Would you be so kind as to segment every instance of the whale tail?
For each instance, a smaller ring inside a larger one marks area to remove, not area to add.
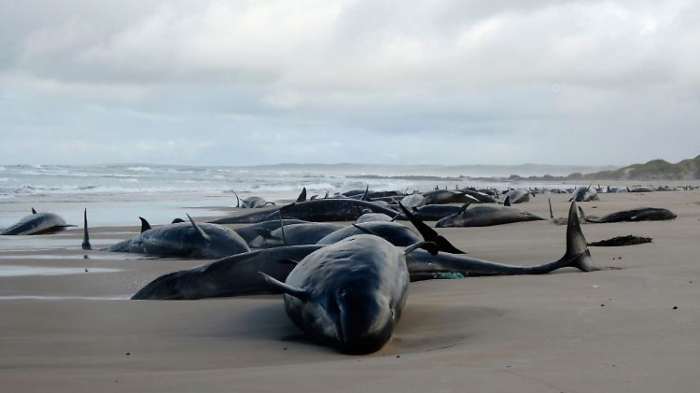
[[[92,247],[90,243],[89,237],[88,226],[87,214],[87,210],[85,207],[84,214],[84,233],[82,245],[82,249],[85,250],[92,250]]]
[[[572,202],[569,212],[566,238],[567,246],[566,253],[562,259],[568,261],[567,266],[574,267],[584,272],[588,272],[600,270],[593,262],[590,252],[588,248],[588,244],[583,234],[577,211],[576,203]]]

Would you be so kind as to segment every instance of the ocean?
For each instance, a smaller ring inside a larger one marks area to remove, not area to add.
[[[278,165],[270,167],[214,167],[134,164],[130,165],[95,165],[77,166],[55,165],[0,165],[0,228],[8,226],[30,213],[32,206],[38,211],[48,211],[60,214],[71,224],[82,224],[82,210],[87,207],[92,225],[138,225],[138,216],[143,216],[154,224],[162,224],[187,214],[200,217],[221,215],[220,207],[236,207],[235,191],[241,198],[260,196],[277,203],[295,199],[303,187],[307,187],[308,195],[343,192],[352,189],[363,189],[368,185],[372,190],[429,191],[436,186],[452,188],[459,186],[492,187],[503,189],[510,187],[548,187],[569,188],[577,185],[560,183],[513,183],[505,181],[472,180],[449,171],[432,168],[428,173],[415,173],[415,169],[410,169],[411,175],[400,173],[394,168],[343,165],[339,166],[322,166]]]

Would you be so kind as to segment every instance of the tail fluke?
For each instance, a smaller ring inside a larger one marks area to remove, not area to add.
[[[85,250],[92,250],[92,247],[90,243],[88,229],[87,210],[85,207],[84,214],[84,235],[82,245],[82,249]]]

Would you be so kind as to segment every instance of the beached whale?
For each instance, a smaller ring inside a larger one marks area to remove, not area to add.
[[[319,343],[332,346],[345,353],[364,354],[375,352],[382,348],[391,337],[394,329],[400,318],[407,298],[409,283],[409,275],[403,250],[376,236],[370,235],[357,235],[315,251],[300,261],[283,282],[263,273],[264,277],[272,287],[283,292],[286,312],[295,325],[308,336]]]
[[[101,251],[135,253],[145,254],[163,257],[178,257],[212,259],[216,259],[251,251],[247,243],[234,231],[221,225],[202,223],[198,224],[188,215],[190,222],[165,225],[160,227],[145,230],[136,236],[100,250]],[[92,249],[89,238],[87,216],[86,209],[84,215],[84,230],[83,249],[87,250]],[[143,223],[142,219],[142,229],[144,229]]]
[[[197,268],[170,273],[156,279],[137,292],[132,298],[137,299],[168,300],[191,300],[215,297],[239,296],[272,293],[280,293],[266,284],[257,272],[262,271],[280,281],[284,281],[295,265],[295,261],[300,261],[311,253],[324,247],[323,245],[309,245],[307,246],[293,246],[254,251],[225,258]],[[566,254],[556,262],[537,265],[515,266],[442,252],[434,255],[417,250],[407,259],[410,281],[418,281],[441,278],[446,275],[453,276],[457,274],[463,277],[485,275],[522,275],[547,273],[560,268],[571,267],[588,272],[598,270],[592,260],[575,210],[570,209],[566,237]]]
[[[568,201],[581,202],[587,202],[592,201],[599,200],[599,198],[597,190],[593,188],[589,185],[588,187],[578,187],[573,193],[572,198]]]
[[[329,234],[343,228],[339,225],[327,223],[299,223],[301,224],[285,225],[280,227],[272,231],[262,229],[258,230],[259,236],[249,243],[251,247],[257,249],[262,249],[285,246],[302,245],[308,245],[315,244]]]
[[[421,195],[424,197],[424,201],[421,205],[445,204],[456,203],[461,204],[479,202],[479,200],[463,191],[451,190],[436,190],[427,192]]]
[[[634,222],[643,221],[669,220],[677,218],[677,215],[667,209],[647,207],[620,211],[609,214],[599,218],[595,217],[587,217],[582,208],[578,207],[584,221],[594,223]]]
[[[410,208],[415,207],[419,207],[425,205],[427,201],[425,197],[421,194],[417,193],[409,195],[408,195],[401,199],[400,203],[405,206]]]
[[[564,256],[553,262],[536,265],[527,265],[521,266],[497,263],[461,255],[442,253],[434,255],[421,250],[417,250],[406,257],[411,278],[411,282],[439,278],[443,275],[456,273],[464,277],[471,276],[522,275],[545,274],[563,268],[572,267],[585,272],[591,272],[600,270],[595,264],[588,249],[588,244],[582,232],[579,218],[576,209],[576,204],[572,203],[569,210],[566,238],[566,250]]]
[[[260,236],[260,230],[270,231],[270,232],[279,228],[283,222],[285,226],[297,224],[309,223],[307,221],[294,219],[286,219],[282,220],[276,219],[269,220],[249,225],[239,228],[235,228],[234,231],[240,235],[248,244],[259,236]]]
[[[530,196],[534,194],[532,192],[520,189],[514,189],[507,192],[504,196],[507,199],[509,199],[511,204],[516,204],[528,202],[530,201]]]
[[[261,197],[255,196],[249,197],[241,200],[235,191],[234,192],[235,197],[236,195],[237,203],[236,207],[246,209],[261,208],[270,205],[275,205],[275,202],[270,202]]]
[[[205,265],[190,269],[173,272],[159,277],[146,285],[131,297],[135,300],[194,300],[207,298],[224,297],[277,293],[281,293],[268,285],[259,272],[265,273],[283,282],[295,266],[296,262],[322,247],[318,245],[307,245],[305,246],[292,246],[258,250],[227,257]]]
[[[322,245],[330,245],[341,241],[349,237],[360,234],[371,234],[382,238],[396,246],[407,246],[424,241],[420,237],[407,227],[401,224],[392,222],[366,222],[368,223],[355,224],[337,230],[327,235],[318,241],[317,244]]]
[[[526,221],[541,220],[545,220],[545,218],[525,210],[509,206],[504,206],[480,205],[462,209],[460,212],[444,218],[436,223],[436,228],[461,227],[479,227],[499,225]]]
[[[425,221],[437,221],[457,213],[464,207],[462,206],[443,204],[435,204],[431,205],[425,205],[418,207],[412,207],[412,213],[418,218]],[[405,214],[403,212],[397,216],[396,220],[408,220]]]
[[[32,214],[24,217],[21,220],[0,232],[0,235],[32,235],[52,233],[63,230],[69,227],[73,227],[76,225],[68,225],[64,219],[55,213],[37,213],[33,207],[32,210]]]
[[[497,201],[493,196],[483,192],[474,189],[466,188],[467,189],[462,189],[461,192],[463,192],[468,195],[472,196],[474,198],[480,203],[497,203]]]
[[[275,219],[275,213],[279,212],[279,207],[267,209],[261,208],[253,212],[228,216],[209,221],[207,223],[224,225],[225,224],[254,224]]]
[[[357,224],[369,222],[393,222],[394,218],[382,213],[365,213],[354,222]]]
[[[302,203],[294,203],[282,207],[278,210],[284,218],[294,218],[314,222],[341,221],[355,221],[361,216],[366,213],[382,213],[390,216],[394,216],[399,213],[389,208],[380,206],[374,203],[346,198],[344,199],[318,199]]]

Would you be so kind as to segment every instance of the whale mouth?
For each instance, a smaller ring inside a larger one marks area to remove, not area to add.
[[[376,297],[369,293],[351,291],[344,289],[339,291],[334,301],[337,308],[337,329],[339,349],[343,352],[349,354],[367,354],[375,352],[382,348],[390,338],[394,324],[394,314],[391,309]]]

